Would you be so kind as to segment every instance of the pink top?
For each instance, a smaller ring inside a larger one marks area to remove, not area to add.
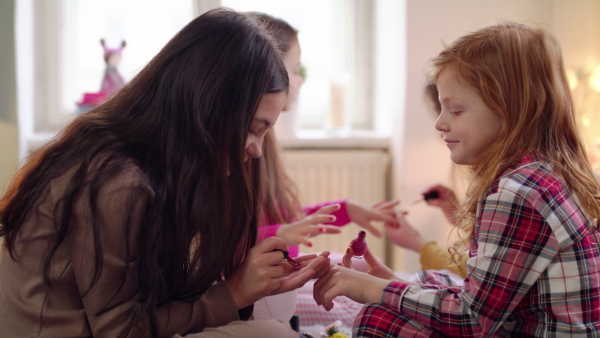
[[[309,206],[304,206],[303,209],[306,214],[309,215],[316,212],[321,208],[328,205],[339,203],[342,207],[337,211],[330,214],[336,216],[336,221],[329,223],[324,224],[339,226],[343,226],[351,222],[347,212],[346,203],[347,199],[341,199],[337,200],[329,201]],[[258,235],[259,241],[269,237],[276,236],[276,232],[282,224],[278,224],[266,225],[266,224],[259,227],[259,233]],[[289,257],[297,257],[299,253],[299,246],[289,246]]]

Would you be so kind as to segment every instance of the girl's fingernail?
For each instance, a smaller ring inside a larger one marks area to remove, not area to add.
[[[308,247],[312,247],[314,245],[312,243],[308,243],[307,245]]]
[[[329,216],[329,218],[328,216],[329,220],[334,221],[335,220],[335,216]]]
[[[319,228],[319,231],[321,232],[325,232],[327,231],[323,228]]]
[[[349,253],[349,248],[347,248],[346,253]]]

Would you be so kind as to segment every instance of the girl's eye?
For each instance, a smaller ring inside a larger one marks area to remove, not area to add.
[[[453,115],[458,115],[462,113],[462,111],[451,111],[450,114]]]
[[[258,131],[256,130],[254,130],[250,129],[249,132],[249,134],[253,135],[257,135]]]

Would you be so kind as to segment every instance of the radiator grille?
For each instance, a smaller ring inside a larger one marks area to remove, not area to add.
[[[387,175],[389,164],[389,155],[384,150],[286,150],[284,156],[287,172],[297,185],[300,192],[300,200],[302,204],[308,205],[341,198],[348,198],[369,205],[386,199]],[[300,246],[302,254],[327,250],[333,252],[345,252],[350,242],[362,228],[353,223],[343,226],[341,233],[336,235],[322,235],[311,239],[313,247]],[[377,257],[385,258],[385,241],[368,235],[367,240],[371,250]],[[372,223],[381,230],[383,225],[379,223]]]

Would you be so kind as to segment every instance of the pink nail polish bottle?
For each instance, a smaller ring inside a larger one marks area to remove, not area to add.
[[[366,237],[366,232],[361,230],[358,234],[357,238],[356,238],[351,241],[350,246],[352,249],[354,254],[353,257],[358,258],[362,258],[365,253],[367,249],[367,244],[365,239]]]

